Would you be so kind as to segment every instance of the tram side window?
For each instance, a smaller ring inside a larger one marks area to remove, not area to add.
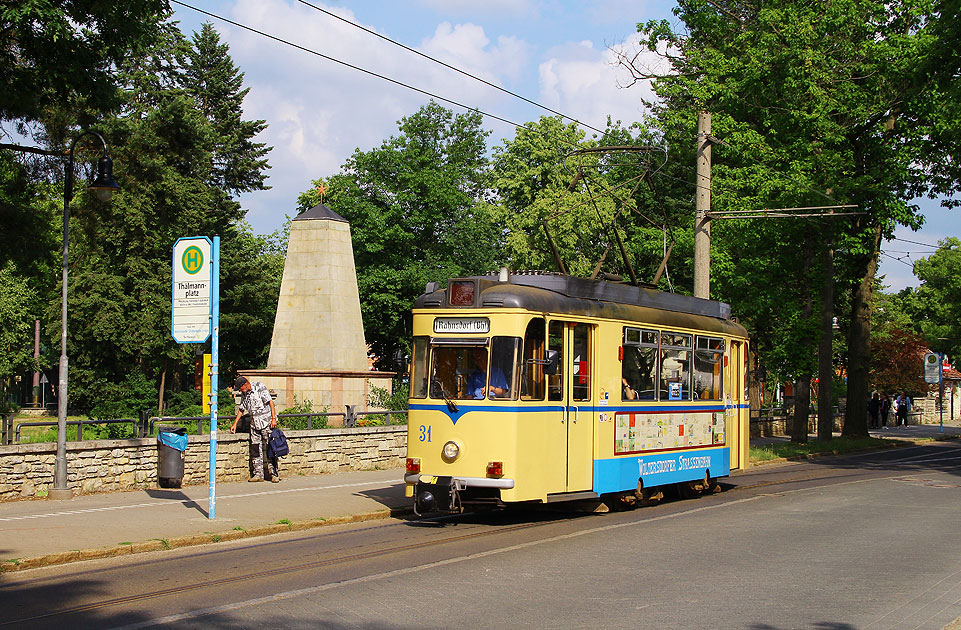
[[[573,331],[573,353],[574,369],[572,391],[571,398],[576,401],[584,401],[591,400],[591,363],[592,358],[591,337],[591,327],[583,325],[576,325]]]
[[[426,398],[428,389],[427,357],[428,337],[414,337],[413,342],[413,359],[410,370],[410,398]]]
[[[697,336],[696,345],[694,356],[694,392],[695,398],[706,400],[720,400],[722,396],[722,379],[723,371],[722,367],[725,344],[724,340],[720,338]]]
[[[556,373],[548,375],[547,381],[548,399],[554,401],[564,399],[563,382],[564,384],[564,371],[565,359],[563,354],[564,336],[564,322],[560,321],[550,321],[548,329],[548,349],[556,352],[557,362]]]
[[[657,391],[658,331],[624,327],[624,334],[622,373],[622,400],[655,400]]]
[[[543,318],[535,318],[530,321],[525,334],[521,389],[520,395],[522,400],[544,400],[545,382],[544,362],[546,358],[545,345],[545,322]]]
[[[494,337],[491,352],[490,383],[489,398],[510,399],[516,399],[515,375],[519,372],[516,367],[519,363],[521,352],[521,339],[517,337]]]
[[[691,373],[692,335],[663,332],[661,338],[659,393],[660,400],[667,401],[691,400]]]

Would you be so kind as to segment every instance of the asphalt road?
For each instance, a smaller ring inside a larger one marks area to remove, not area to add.
[[[961,615],[961,444],[948,442],[874,453],[759,468],[732,478],[720,494],[605,515],[515,511],[424,522],[387,521],[373,526],[352,526],[280,535],[245,543],[228,543],[0,575],[0,628],[466,628],[665,628],[836,629],[943,628]]]

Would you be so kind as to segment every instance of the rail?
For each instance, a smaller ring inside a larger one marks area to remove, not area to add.
[[[83,426],[92,425],[131,424],[134,438],[143,438],[152,435],[157,429],[157,425],[188,426],[192,427],[196,424],[196,435],[206,434],[210,419],[209,415],[188,417],[154,416],[144,413],[138,418],[109,419],[101,420],[67,420],[67,426],[77,426],[77,441],[83,440]],[[351,406],[347,406],[346,412],[294,413],[277,415],[280,422],[284,426],[284,421],[296,418],[306,418],[306,429],[313,429],[316,420],[321,418],[325,420],[320,426],[325,427],[329,418],[337,417],[342,419],[343,426],[350,428],[366,425],[365,418],[383,419],[385,425],[400,424],[406,423],[407,411],[358,411]],[[22,427],[54,427],[58,425],[57,421],[34,421],[17,423],[15,431],[13,425],[13,414],[8,417],[0,417],[0,444],[20,443]],[[221,415],[217,417],[218,427],[222,422],[234,420],[235,415]],[[399,417],[403,417],[403,421],[396,421]]]
[[[83,426],[88,425],[123,424],[131,424],[135,435],[137,434],[137,430],[140,420],[136,419],[109,419],[105,420],[69,420],[65,422],[66,426],[77,426],[77,441],[83,440]],[[28,422],[20,422],[15,429],[14,436],[16,444],[20,442],[21,428],[26,427],[58,426],[58,421],[32,421]]]

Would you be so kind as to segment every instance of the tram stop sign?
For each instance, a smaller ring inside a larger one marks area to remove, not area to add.
[[[940,381],[940,358],[938,354],[931,352],[929,352],[924,355],[924,379],[926,383],[933,384],[938,384]]]
[[[212,243],[207,237],[191,237],[178,239],[173,248],[172,301],[172,314],[171,333],[177,343],[201,343],[207,340],[211,332],[211,306],[212,272],[211,259]]]

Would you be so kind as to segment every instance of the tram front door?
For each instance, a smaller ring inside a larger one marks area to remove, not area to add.
[[[573,492],[591,490],[593,482],[593,430],[595,418],[595,404],[593,399],[594,351],[594,327],[588,324],[561,320],[550,320],[548,328],[548,347],[558,353],[558,369],[552,380],[553,384],[549,391],[549,399],[564,406],[549,440],[548,449],[549,466],[556,472],[556,492]]]

